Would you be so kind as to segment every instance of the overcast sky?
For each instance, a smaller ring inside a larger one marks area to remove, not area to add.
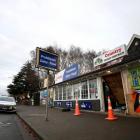
[[[0,93],[6,93],[6,85],[12,82],[13,75],[17,74],[21,67],[26,61],[30,59],[30,51],[35,49],[38,46],[44,47],[50,45],[58,45],[58,47],[62,47],[64,49],[68,49],[72,44],[81,47],[83,51],[90,50],[94,50],[97,52],[103,49],[112,49],[121,45],[122,43],[127,45],[133,34],[140,34],[140,1],[138,0],[0,0],[0,66]]]

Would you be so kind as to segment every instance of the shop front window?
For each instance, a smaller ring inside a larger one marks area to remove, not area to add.
[[[63,100],[66,100],[66,86],[64,84],[63,89]]]
[[[77,96],[79,99],[80,97],[80,84],[74,84],[73,86],[74,98],[75,100]]]
[[[60,86],[58,87],[59,95],[59,100],[62,100],[62,86]]]
[[[71,100],[72,98],[72,87],[73,86],[69,85],[66,87],[67,91],[67,100]]]
[[[55,100],[58,100],[58,87],[56,87],[55,90]]]
[[[91,80],[89,82],[89,89],[90,99],[94,99],[98,98],[97,84],[97,80],[95,79]]]
[[[81,98],[84,99],[88,99],[88,90],[87,81],[83,82],[81,84]]]

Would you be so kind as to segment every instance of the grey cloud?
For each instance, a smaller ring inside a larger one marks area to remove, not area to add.
[[[94,50],[99,51],[103,49],[111,49],[116,47],[123,43],[127,44],[131,37],[133,33],[140,34],[140,30],[139,26],[140,22],[139,17],[140,10],[139,6],[140,4],[139,0],[119,0],[115,1],[111,0],[70,0],[69,1],[63,0],[25,0],[5,0],[0,2],[0,61],[0,75],[3,75],[0,82],[0,87],[6,87],[6,84],[11,81],[6,77],[12,76],[18,72],[23,64],[30,58],[29,54],[31,50],[34,50],[36,46],[44,46],[56,44],[64,48],[69,48],[71,44],[73,44],[82,47],[83,50],[90,49]]]

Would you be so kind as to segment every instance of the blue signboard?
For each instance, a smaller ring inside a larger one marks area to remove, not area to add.
[[[72,102],[71,101],[67,101],[66,104],[67,109],[68,108],[72,108]]]
[[[48,94],[47,90],[42,91],[40,92],[40,96],[41,98],[45,98],[49,95]]]
[[[57,55],[46,51],[39,48],[37,48],[37,66],[49,69],[53,70],[57,70],[57,69],[58,63],[57,65],[58,56]]]
[[[81,106],[82,109],[88,109],[88,110],[92,109],[92,103],[90,102],[85,101],[83,102],[82,102],[80,106]]]
[[[48,95],[48,91],[46,90],[44,90],[43,95],[45,97],[49,96]]]
[[[70,68],[65,69],[63,77],[63,81],[64,81],[77,77],[79,75],[78,64],[74,64],[69,67]]]

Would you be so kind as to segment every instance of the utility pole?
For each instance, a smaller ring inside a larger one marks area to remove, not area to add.
[[[58,68],[58,55],[54,53],[48,52],[47,50],[39,48],[38,46],[36,49],[36,67],[40,68],[38,67],[40,67],[46,70],[47,70],[47,76],[48,80],[47,84],[46,88],[47,86],[47,91],[48,93],[49,91],[48,91],[49,89],[49,84],[48,84],[50,79],[49,76],[50,78],[49,70],[52,71],[56,71]],[[48,121],[48,104],[49,98],[47,93],[46,97],[46,103],[45,120]]]
[[[48,121],[48,104],[49,96],[48,98],[49,94],[49,87],[48,89],[49,85],[49,70],[47,70],[47,90],[46,103],[46,107],[45,120]]]

